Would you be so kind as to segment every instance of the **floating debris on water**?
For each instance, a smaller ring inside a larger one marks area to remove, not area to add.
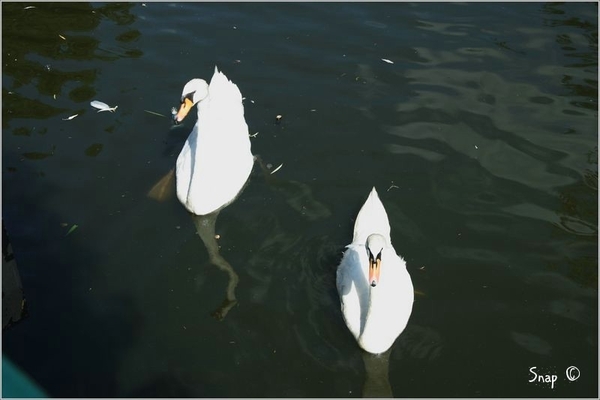
[[[69,230],[65,236],[67,236],[73,232],[74,230],[78,228],[78,225],[74,224]]]
[[[382,58],[381,60],[385,62],[390,64],[394,64],[394,62],[388,59]]]
[[[159,116],[167,118],[165,117],[168,117],[164,115],[159,113],[148,110],[143,110],[146,112],[150,114],[156,115]]]
[[[95,100],[94,100],[90,102],[90,105],[95,108],[99,109],[98,113],[99,112],[106,111],[114,112],[117,108],[119,106],[111,107],[103,102]]]
[[[70,116],[66,118],[61,119],[64,121],[71,120],[78,116],[78,114],[75,114]]]
[[[277,168],[273,170],[270,174],[273,174],[279,170],[283,166],[283,162],[282,164],[280,164]]]

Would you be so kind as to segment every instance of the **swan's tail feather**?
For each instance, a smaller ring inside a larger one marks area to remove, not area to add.
[[[211,98],[211,102],[220,100],[218,99],[220,98],[226,99],[230,107],[234,100],[239,100],[240,107],[242,104],[242,96],[240,91],[236,84],[232,83],[215,65],[215,70],[209,86],[209,91]]]
[[[364,243],[369,235],[373,233],[378,233],[384,236],[389,243],[391,242],[390,233],[390,227],[387,214],[374,186],[367,199],[361,208],[357,216],[354,227],[354,233],[353,242]]]

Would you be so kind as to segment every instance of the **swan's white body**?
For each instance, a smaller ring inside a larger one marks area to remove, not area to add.
[[[193,98],[190,107],[198,103],[198,118],[178,157],[176,165],[176,187],[178,199],[189,211],[197,215],[207,215],[231,203],[239,193],[248,179],[254,163],[247,124],[245,120],[241,94],[237,86],[215,67],[215,71],[209,85],[202,79],[193,79],[185,85],[182,95],[182,104],[184,97]],[[185,118],[186,110],[181,119]]]
[[[378,354],[387,351],[405,328],[411,314],[414,298],[414,291],[412,282],[404,261],[396,252],[391,243],[388,217],[374,187],[355,220],[353,242],[348,245],[337,271],[337,287],[341,302],[341,307],[345,322],[361,347],[368,352]],[[372,287],[369,281],[369,271],[370,265],[368,247],[376,254],[381,254],[380,271],[376,286]]]

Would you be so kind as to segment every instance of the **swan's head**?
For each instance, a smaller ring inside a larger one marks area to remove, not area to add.
[[[384,247],[386,247],[386,243],[385,239],[382,235],[378,234],[372,234],[367,238],[366,245],[367,253],[369,261],[369,267],[368,282],[371,287],[375,287],[379,283],[381,263],[382,261],[382,255]]]
[[[183,87],[181,98],[181,105],[178,112],[173,116],[175,124],[180,123],[187,115],[194,105],[208,96],[208,85],[206,81],[202,79],[192,79]]]

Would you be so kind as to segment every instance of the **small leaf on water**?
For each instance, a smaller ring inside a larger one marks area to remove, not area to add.
[[[33,160],[39,160],[44,159],[53,155],[53,152],[49,153],[37,152],[29,152],[27,153],[23,153],[22,156],[28,159]]]
[[[78,225],[76,224],[74,224],[69,230],[65,236],[67,236],[73,232],[74,230],[78,228]]]
[[[102,150],[103,148],[103,144],[99,143],[96,143],[89,146],[89,147],[85,149],[85,153],[87,156],[94,157],[98,155]]]

